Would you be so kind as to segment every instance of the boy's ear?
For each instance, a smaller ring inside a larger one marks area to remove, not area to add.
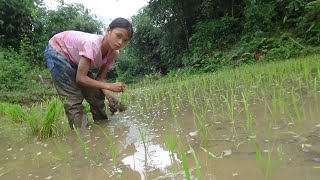
[[[110,27],[109,27],[105,30],[105,34],[107,34],[111,31]]]

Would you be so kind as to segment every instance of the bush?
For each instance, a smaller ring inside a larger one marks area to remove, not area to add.
[[[46,97],[43,96],[48,96],[57,95],[52,84],[50,74],[48,70],[42,70],[37,66],[33,62],[33,66],[31,66],[31,63],[26,61],[26,56],[21,55],[21,53],[18,53],[13,50],[0,49],[0,101],[8,102],[13,103],[32,103],[30,102],[40,101]]]
[[[311,2],[306,5],[306,13],[303,18],[300,24],[299,25],[299,30],[303,37],[308,44],[313,45],[319,45],[320,43],[320,0],[316,0]]]
[[[231,46],[230,45],[234,43],[242,29],[239,20],[235,18],[226,16],[216,20],[214,20],[203,22],[198,22],[195,26],[195,32],[190,39],[191,48],[197,51],[201,49],[195,49],[199,47],[204,51],[209,51],[209,53],[214,49],[222,49],[222,50],[227,48]]]
[[[12,50],[0,50],[0,87],[1,91],[10,91],[20,89],[18,90],[24,91],[26,86],[27,72],[30,71],[30,66],[26,63],[24,58],[17,53]]]

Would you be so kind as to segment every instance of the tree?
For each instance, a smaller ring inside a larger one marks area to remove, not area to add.
[[[32,22],[34,21],[35,15],[37,11],[37,6],[42,3],[42,0],[0,0],[0,46],[7,47],[18,48],[20,45],[20,41],[23,37],[23,35],[31,36],[33,29]]]
[[[63,4],[63,3],[57,7],[57,10],[49,10],[46,15],[47,16],[43,17],[44,23],[44,29],[47,33],[56,32],[60,32],[66,30],[76,30],[91,33],[101,34],[102,27],[102,23],[98,20],[97,19],[95,15],[90,14],[90,11],[81,4],[74,3],[70,4]]]

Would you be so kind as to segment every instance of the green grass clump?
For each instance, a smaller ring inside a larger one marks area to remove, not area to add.
[[[43,138],[47,138],[58,135],[58,131],[57,122],[61,119],[63,111],[63,105],[62,101],[58,98],[55,97],[50,100],[47,100],[45,108],[42,105],[38,106],[33,106],[25,116],[27,120],[29,126],[31,130],[31,133],[41,139]]]
[[[21,105],[17,104],[4,103],[0,103],[0,114],[4,115],[6,118],[8,120],[14,123],[20,123],[24,122],[24,118],[25,114]]]

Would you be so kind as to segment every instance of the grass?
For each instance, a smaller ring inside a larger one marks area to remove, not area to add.
[[[200,180],[202,179],[201,170],[200,162],[199,161],[197,157],[195,152],[191,146],[189,146],[192,154],[194,158],[196,165],[196,169],[197,179]]]
[[[31,134],[36,136],[41,139],[59,135],[58,121],[61,120],[63,111],[63,104],[59,98],[48,99],[45,103],[37,104],[39,105],[34,105],[29,108],[22,108],[19,104],[2,103],[0,104],[1,108],[1,113],[9,122],[18,123],[24,125],[26,124],[29,128],[26,130],[31,132]]]
[[[252,113],[249,109],[249,102],[248,104],[249,95],[246,95],[250,93],[245,93],[241,92],[242,97],[243,99],[243,103],[246,116],[246,130],[248,134],[253,133],[254,133],[253,124],[253,117]]]
[[[168,147],[169,152],[172,157],[174,157],[175,143],[175,141],[174,134],[170,132],[169,127],[169,126],[168,124],[165,131],[166,143]]]
[[[22,106],[18,104],[4,103],[0,103],[0,114],[4,115],[6,118],[8,120],[13,123],[21,123],[25,121],[25,112],[23,110]]]
[[[52,136],[58,135],[58,128],[56,124],[61,117],[63,112],[63,105],[62,101],[58,98],[52,98],[52,99],[47,101],[46,105],[46,109],[44,119],[42,122],[42,124],[39,131],[38,137],[43,138],[48,138]]]
[[[190,172],[189,167],[186,156],[186,153],[182,144],[180,144],[180,155],[181,155],[183,170],[184,168],[185,178],[188,180],[190,180]]]
[[[138,128],[140,138],[146,150],[149,142],[165,143],[171,157],[175,151],[180,154],[181,163],[183,167],[185,179],[191,179],[190,168],[194,165],[189,163],[189,155],[193,157],[198,179],[207,179],[201,176],[200,168],[218,159],[223,161],[222,156],[218,157],[210,152],[219,152],[217,144],[234,151],[242,145],[234,141],[247,142],[255,153],[258,165],[262,173],[261,179],[272,179],[272,175],[282,162],[282,144],[277,140],[285,137],[283,132],[295,131],[291,133],[302,136],[306,133],[303,129],[310,126],[306,120],[305,109],[310,100],[317,100],[319,96],[320,61],[318,56],[310,56],[302,58],[276,62],[264,62],[253,65],[244,65],[237,68],[226,69],[213,73],[164,78],[154,81],[147,81],[128,86],[127,91],[121,98],[126,101],[132,110],[128,114],[137,116],[137,123],[133,124]],[[50,137],[59,132],[58,120],[62,118],[59,115],[62,108],[57,101],[32,107],[26,111],[26,116],[19,112],[7,113],[11,110],[0,110],[0,115],[12,122],[26,123],[24,118],[35,136]],[[114,148],[116,143],[112,136],[102,129],[113,159],[116,163],[120,151]],[[157,131],[162,138],[157,139],[150,133],[155,131],[150,130],[155,124],[166,127],[164,132]],[[150,115],[153,110],[158,110],[165,113],[160,115],[163,122]],[[85,144],[79,139],[85,155],[89,154],[86,150]],[[194,130],[200,132],[190,139],[189,133]],[[208,158],[198,158],[201,151],[204,151]],[[190,147],[191,155],[185,152],[184,147]],[[295,126],[294,131],[289,124],[293,122]],[[43,129],[46,135],[39,133]],[[0,104],[5,109],[7,105]],[[268,149],[260,149],[264,146]],[[317,67],[317,71],[312,70]],[[251,138],[254,133],[255,138]]]
[[[147,139],[146,132],[139,127],[138,129],[140,137],[144,147],[145,151],[146,153],[148,148],[147,142]]]
[[[296,96],[294,91],[292,87],[291,95],[292,97],[292,102],[294,110],[296,117],[296,124],[298,129],[301,130],[302,124],[302,107],[298,105],[297,101],[298,102],[297,96]]]
[[[89,151],[87,146],[83,139],[81,137],[81,132],[80,134],[81,129],[74,127],[74,131],[76,134],[79,142],[83,151],[85,158],[89,158]]]
[[[105,138],[107,141],[109,145],[110,150],[114,164],[117,165],[118,161],[117,160],[117,151],[115,147],[115,143],[112,137],[112,135],[103,130],[100,126],[94,124],[94,126],[99,128],[103,133]]]

